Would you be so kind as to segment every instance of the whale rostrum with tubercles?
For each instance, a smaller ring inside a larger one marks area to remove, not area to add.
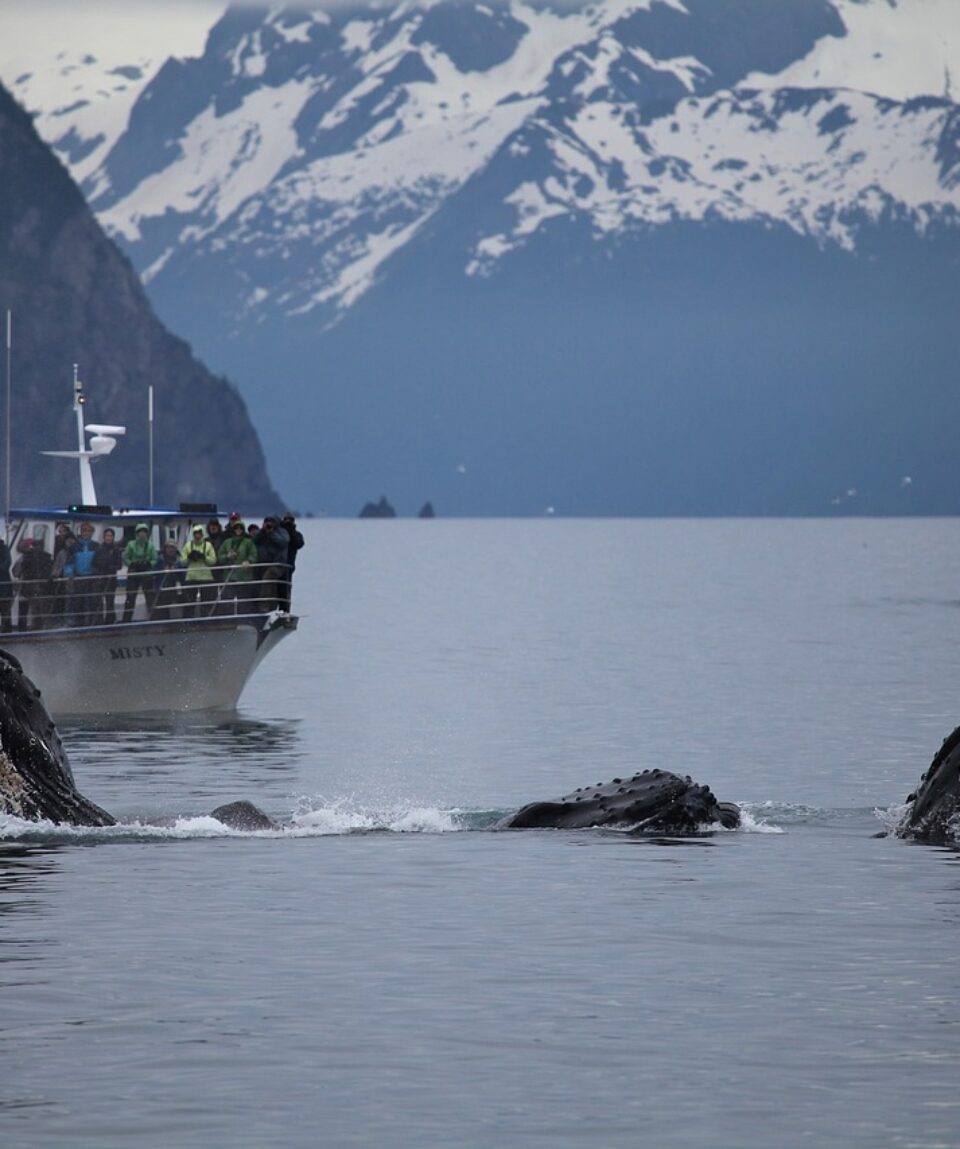
[[[593,827],[631,827],[638,831],[668,833],[694,833],[700,828],[718,824],[726,828],[736,828],[740,822],[739,808],[735,804],[718,801],[708,786],[697,784],[688,776],[684,777],[659,769],[639,772],[626,779],[615,778],[609,783],[582,788],[555,800],[530,803],[501,822],[501,829],[551,828],[574,829]]]

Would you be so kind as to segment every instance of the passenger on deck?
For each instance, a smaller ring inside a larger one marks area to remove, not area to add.
[[[53,557],[31,538],[26,538],[19,545],[20,557],[14,565],[13,574],[19,581],[17,625],[18,630],[39,629],[50,624]]]
[[[156,568],[157,572],[155,583],[156,591],[155,605],[151,617],[155,619],[167,619],[180,616],[173,612],[180,606],[186,570],[184,563],[180,561],[177,545],[173,542],[166,542]]]
[[[266,516],[256,538],[260,570],[259,609],[265,611],[284,608],[284,588],[289,540],[288,532],[280,526],[276,517]]]
[[[138,591],[142,591],[148,616],[151,612],[153,603],[153,579],[152,574],[157,562],[156,548],[150,538],[150,531],[147,523],[138,523],[135,532],[135,537],[126,544],[123,551],[123,561],[127,568],[125,601],[123,619],[125,623],[132,621]]]
[[[219,555],[219,551],[227,537],[221,526],[219,520],[215,518],[211,518],[207,523],[206,534],[207,541],[212,545],[215,555]],[[225,572],[215,568],[213,572],[214,580],[218,583],[223,583]]]
[[[294,515],[289,513],[283,516],[282,525],[287,532],[289,537],[286,562],[287,566],[283,588],[284,594],[282,608],[289,612],[291,606],[292,580],[296,565],[297,555],[304,545],[304,540],[301,532],[297,529]]]
[[[68,606],[68,612],[72,620],[72,625],[89,625],[97,620],[98,611],[99,580],[95,575],[94,562],[100,545],[93,540],[94,528],[90,522],[83,522],[80,527],[80,533],[74,557],[75,580],[73,597]]]
[[[107,526],[103,531],[102,540],[93,560],[93,571],[98,577],[96,589],[95,610],[95,622],[102,622],[112,626],[116,621],[116,603],[117,575],[123,563],[123,550],[115,541],[115,531]]]
[[[54,557],[52,573],[54,590],[51,625],[79,625],[79,599],[75,583],[78,540],[72,532],[67,532],[63,537],[61,548]]]
[[[238,518],[230,524],[228,536],[219,549],[218,562],[225,568],[221,593],[222,613],[243,613],[249,609],[248,605],[253,577],[258,557],[256,543],[247,535],[242,521]]]
[[[63,521],[56,523],[55,531],[53,553],[55,559],[63,547],[66,537],[73,534],[68,523]]]
[[[6,542],[0,539],[0,629],[5,632],[13,630],[12,623],[13,585],[12,581],[10,552]]]
[[[197,613],[197,599],[201,600],[200,613],[208,616],[216,599],[217,590],[212,568],[216,565],[217,557],[212,545],[204,536],[204,528],[197,524],[192,531],[192,535],[182,550],[181,559],[186,567],[185,582],[183,595],[184,603],[184,617],[194,617]]]

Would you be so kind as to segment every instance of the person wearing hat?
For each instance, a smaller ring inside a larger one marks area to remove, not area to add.
[[[217,557],[212,545],[206,537],[203,526],[198,524],[192,528],[191,535],[181,552],[181,560],[186,568],[183,596],[184,604],[184,617],[192,617],[196,615],[198,598],[201,605],[200,609],[202,614],[209,614],[216,597],[217,589],[212,568],[216,565]]]
[[[150,529],[147,523],[141,522],[136,525],[134,536],[125,546],[123,552],[123,561],[127,568],[126,585],[126,594],[123,617],[124,623],[132,621],[138,592],[142,591],[148,615],[152,612],[154,593],[152,573],[157,561],[157,551],[150,537]]]

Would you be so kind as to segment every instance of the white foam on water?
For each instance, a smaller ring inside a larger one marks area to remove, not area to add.
[[[874,808],[874,814],[880,822],[884,831],[893,835],[909,809],[909,803],[895,803],[885,808]]]
[[[280,815],[278,829],[243,830],[230,827],[208,814],[175,816],[158,823],[136,820],[103,827],[59,825],[49,821],[32,821],[10,815],[0,815],[0,841],[106,841],[155,839],[159,840],[239,837],[269,838],[314,837],[370,832],[415,833],[435,834],[461,831],[467,829],[459,810],[416,805],[368,809],[347,800],[339,800],[304,809],[303,801],[290,819]]]
[[[458,818],[458,810],[443,810],[435,807],[399,805],[373,809],[357,806],[346,799],[301,810],[294,815],[289,831],[305,836],[319,834],[336,834],[383,831],[401,833],[441,833],[459,831],[465,828]]]
[[[742,806],[740,806],[740,826],[729,832],[737,832],[771,834],[781,834],[786,832],[781,826],[773,824],[758,816],[756,812]]]
[[[213,838],[259,838],[318,837],[366,833],[439,834],[491,828],[486,825],[473,825],[476,817],[459,808],[444,809],[427,805],[386,805],[382,807],[366,807],[350,799],[322,800],[314,806],[309,799],[301,799],[291,817],[278,816],[279,828],[263,830],[243,830],[227,826],[209,814],[173,816],[160,823],[135,820],[104,827],[60,825],[47,821],[31,821],[10,815],[0,815],[0,841],[31,840],[55,841],[182,840]],[[768,821],[757,812],[767,805],[781,813],[783,808],[764,803],[751,809],[742,807],[740,827],[728,829],[714,823],[700,828],[705,833],[746,833],[779,834],[786,832],[783,828]],[[877,811],[878,818],[891,820],[890,829],[899,819],[904,807],[891,807],[889,811]]]

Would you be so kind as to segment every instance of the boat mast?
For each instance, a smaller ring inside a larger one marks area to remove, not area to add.
[[[12,338],[12,311],[8,308],[6,312],[6,390],[5,413],[5,499],[4,520],[5,532],[9,532],[10,513],[12,497],[11,492],[11,445],[12,441],[11,428],[11,399],[12,387],[11,360]]]
[[[126,427],[122,426],[99,424],[89,424],[85,426],[83,420],[83,411],[85,400],[83,385],[78,376],[78,365],[74,364],[73,370],[74,410],[77,418],[78,446],[77,451],[43,451],[43,455],[77,459],[79,463],[81,486],[81,500],[83,505],[96,506],[97,501],[92,472],[92,461],[110,453],[116,445],[116,436],[125,434]],[[85,431],[92,433],[89,448],[86,447],[84,439]]]
[[[97,500],[93,479],[91,461],[92,453],[86,450],[83,416],[83,408],[85,401],[83,390],[83,385],[78,376],[78,364],[73,364],[73,371],[74,411],[77,419],[78,443],[77,456],[79,461],[81,488],[81,502],[86,505],[96,505]]]
[[[155,505],[154,496],[154,399],[153,384],[148,386],[148,425],[149,447],[149,505],[152,509]]]

